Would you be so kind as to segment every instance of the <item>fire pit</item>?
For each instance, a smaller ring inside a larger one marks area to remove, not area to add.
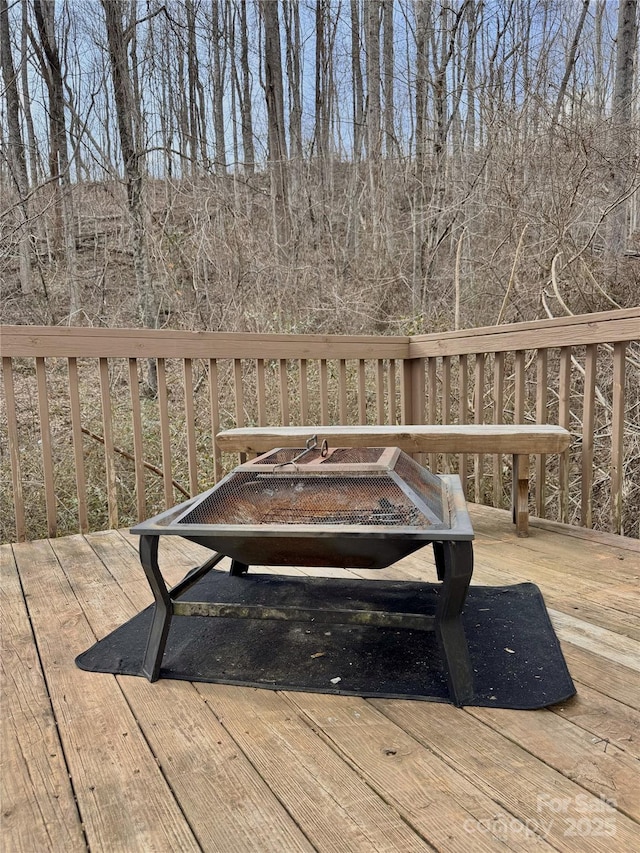
[[[311,441],[305,449],[276,449],[238,467],[212,489],[131,529],[140,536],[140,559],[157,602],[143,669],[149,680],[157,680],[172,615],[305,620],[388,626],[437,631],[448,668],[450,693],[457,705],[469,699],[472,689],[469,660],[460,616],[472,573],[472,529],[458,476],[434,475],[397,448],[319,448]],[[246,575],[250,565],[324,567],[375,569],[387,567],[429,543],[433,544],[438,580],[442,581],[436,615],[400,614],[369,610],[330,610],[179,601],[180,596],[225,557],[231,557],[231,575]],[[177,586],[167,589],[158,565],[158,542],[161,535],[179,535],[217,552],[212,558],[188,574]]]

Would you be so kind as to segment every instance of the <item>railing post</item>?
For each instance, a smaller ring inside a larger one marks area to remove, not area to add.
[[[412,359],[408,358],[403,360],[402,367],[401,398],[401,424],[424,424],[424,417],[425,393],[424,387],[425,381],[425,368],[424,359],[420,358]]]

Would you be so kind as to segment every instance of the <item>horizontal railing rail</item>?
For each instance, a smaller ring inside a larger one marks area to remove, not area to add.
[[[572,447],[560,457],[536,457],[532,480],[531,511],[541,517],[638,536],[640,487],[640,307],[560,319],[418,336],[355,336],[273,335],[153,330],[6,326],[1,329],[3,404],[1,417],[2,539],[8,542],[133,524],[211,485],[238,461],[217,448],[215,433],[233,426],[436,423],[557,423],[572,432]],[[509,457],[431,454],[424,460],[432,469],[459,472],[469,499],[502,507],[509,506]]]

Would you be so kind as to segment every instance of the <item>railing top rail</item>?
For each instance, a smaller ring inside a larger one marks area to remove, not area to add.
[[[361,336],[268,334],[112,328],[27,326],[0,326],[0,350],[4,357],[35,356],[50,357],[221,358],[394,358],[408,358],[409,336]]]
[[[623,340],[640,339],[640,307],[521,323],[415,336],[410,339],[410,358],[482,352],[495,352],[548,347],[574,346],[595,343],[610,343]]]
[[[404,359],[481,352],[494,352],[633,340],[640,339],[640,307],[529,322],[415,336],[319,335],[297,335],[110,328],[42,326],[0,326],[0,352],[5,357],[77,357],[183,358],[346,359],[381,358]]]

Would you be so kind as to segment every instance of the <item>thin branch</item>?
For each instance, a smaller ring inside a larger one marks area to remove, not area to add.
[[[142,463],[144,467],[164,480],[164,475],[161,469],[154,465],[142,459]],[[91,431],[84,427],[81,428],[82,433],[104,445],[105,442],[103,437]],[[113,451],[128,460],[135,463],[135,457],[126,451],[113,445]],[[187,498],[191,497],[190,493],[179,483],[173,479],[170,481],[175,489]]]

